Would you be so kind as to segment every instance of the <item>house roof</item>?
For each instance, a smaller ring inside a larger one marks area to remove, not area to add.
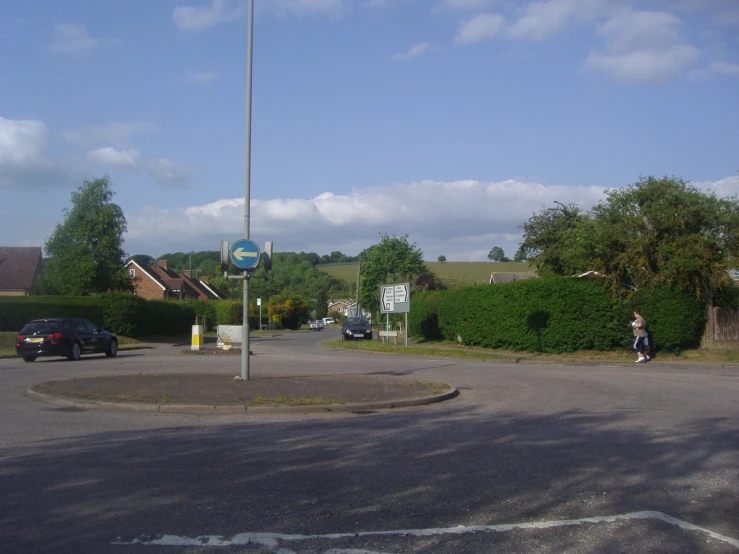
[[[130,266],[134,266],[159,285],[163,290],[167,290],[167,287],[157,275],[151,270],[139,264],[135,260],[131,260],[124,266],[128,269]]]
[[[43,268],[43,261],[41,255],[41,247],[0,247],[0,290],[26,290],[30,289],[40,263]]]

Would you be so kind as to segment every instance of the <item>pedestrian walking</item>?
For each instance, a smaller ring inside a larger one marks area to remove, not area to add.
[[[649,341],[646,321],[642,316],[639,310],[635,310],[634,313],[635,319],[631,324],[634,337],[633,349],[638,353],[638,358],[634,363],[645,363],[650,360],[649,351]]]

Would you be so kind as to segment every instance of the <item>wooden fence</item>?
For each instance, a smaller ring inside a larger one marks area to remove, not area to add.
[[[726,308],[712,307],[713,323],[713,341],[739,341],[739,311],[735,308],[728,309]]]

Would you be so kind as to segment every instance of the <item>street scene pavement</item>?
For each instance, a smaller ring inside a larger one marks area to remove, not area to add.
[[[116,357],[88,356],[77,362],[42,358],[31,364],[13,358],[0,360],[0,498],[0,552],[243,553],[611,552],[739,553],[739,368],[707,364],[541,364],[390,355],[326,349],[319,342],[339,336],[337,330],[320,333],[275,334],[252,339],[251,375],[257,380],[382,381],[397,383],[446,383],[460,392],[458,396],[429,404],[404,407],[379,406],[343,411],[275,410],[216,414],[121,410],[85,405],[85,399],[61,405],[29,393],[28,388],[55,381],[187,375],[234,377],[241,372],[237,356],[184,356],[180,345],[122,352]]]

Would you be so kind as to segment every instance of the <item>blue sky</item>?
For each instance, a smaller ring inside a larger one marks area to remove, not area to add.
[[[642,175],[677,175],[723,196],[739,194],[739,1],[723,0],[255,0],[250,237],[260,243],[273,239],[276,251],[344,252],[352,255],[379,241],[379,234],[408,235],[431,261],[443,254],[451,261],[484,260],[492,246],[501,246],[512,257],[521,239],[517,225],[555,200],[592,206],[606,190],[635,182]],[[243,0],[0,0],[0,227],[0,245],[42,245],[70,203],[70,193],[85,180],[109,173],[128,222],[125,251],[155,255],[175,251],[217,250],[221,241],[243,237],[247,2]]]

